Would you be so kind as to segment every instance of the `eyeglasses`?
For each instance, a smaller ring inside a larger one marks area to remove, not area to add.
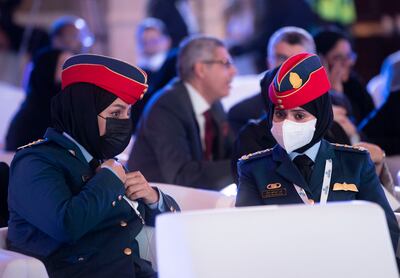
[[[339,54],[332,56],[332,60],[339,62],[345,62],[349,61],[354,62],[357,60],[357,54],[354,52],[349,52],[351,53],[343,54]]]
[[[229,59],[222,59],[220,60],[209,60],[201,61],[202,63],[207,64],[219,64],[223,66],[228,69],[233,66],[233,61]]]

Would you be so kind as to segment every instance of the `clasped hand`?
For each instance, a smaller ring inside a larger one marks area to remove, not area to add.
[[[125,172],[125,170],[121,163],[113,159],[110,159],[102,163],[101,166],[106,166],[112,169],[124,185],[125,189],[125,195],[131,200],[136,200],[141,199],[147,204],[152,204],[158,202],[159,198],[159,194],[155,189],[151,187],[145,178],[140,171],[129,172]]]

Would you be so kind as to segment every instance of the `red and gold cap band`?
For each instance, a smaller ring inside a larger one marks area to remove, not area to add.
[[[292,56],[282,64],[269,88],[269,98],[275,105],[276,109],[289,109],[303,105],[311,101],[328,92],[330,88],[330,83],[327,75],[317,55],[308,53],[303,53]]]
[[[63,65],[62,78],[62,87],[63,89],[69,85],[77,83],[91,83],[106,90],[120,98],[128,104],[133,104],[143,96],[147,89],[147,76],[145,72],[139,68],[128,64],[122,61],[109,57],[90,54],[82,54],[80,55],[76,55],[68,59]]]

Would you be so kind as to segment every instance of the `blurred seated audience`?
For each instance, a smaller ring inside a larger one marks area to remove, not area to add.
[[[77,54],[87,50],[93,44],[93,39],[83,19],[72,16],[64,16],[54,22],[50,31],[52,47],[42,49],[34,59],[31,64],[31,70],[26,69],[29,76],[26,88],[26,98],[11,122],[6,137],[6,150],[10,151],[14,151],[19,147],[29,143],[43,136],[46,129],[50,124],[50,106],[51,98],[59,92],[61,88],[61,71],[64,61],[73,54]]]
[[[378,109],[384,104],[386,100],[389,96],[390,92],[400,90],[400,50],[392,54],[387,57],[382,64],[381,70],[379,74],[371,79],[367,84],[367,88],[374,102],[376,108]]]
[[[51,98],[61,90],[61,73],[62,65],[67,58],[73,54],[57,49],[43,49],[43,52],[39,53],[34,59],[33,64],[33,69],[30,75],[26,97],[24,101],[10,123],[6,137],[5,148],[8,151],[16,151],[18,147],[25,145],[42,137],[47,127],[50,126],[51,119],[50,114],[50,108]]]
[[[315,53],[315,45],[312,36],[304,29],[292,26],[289,26],[278,29],[271,37],[268,42],[267,49],[268,54],[265,60],[268,69],[273,69],[277,67],[292,55],[304,52],[308,52]],[[235,105],[229,110],[228,115],[229,122],[235,134],[237,134],[242,127],[251,119],[256,119],[262,116],[265,112],[265,106],[263,105],[264,101],[261,95],[258,93],[253,96],[242,101]]]
[[[178,48],[173,48],[168,52],[165,60],[161,67],[158,71],[153,73],[149,81],[149,85],[148,90],[144,96],[141,100],[134,104],[134,108],[131,114],[131,116],[133,127],[133,132],[136,132],[137,126],[141,118],[144,109],[146,105],[154,95],[158,91],[168,84],[171,80],[177,76],[177,72],[176,67],[177,60]]]
[[[257,72],[261,72],[266,70],[264,59],[266,55],[265,50],[265,41],[270,38],[274,32],[285,26],[294,26],[310,30],[319,25],[320,21],[319,17],[313,12],[307,0],[233,0],[239,7],[244,5],[243,2],[251,2],[249,6],[252,6],[254,10],[254,30],[253,35],[242,43],[239,43],[228,48],[234,57],[250,53],[254,55],[256,64]],[[242,11],[238,9],[236,11],[239,15]]]
[[[139,123],[133,148],[128,163],[128,169],[133,170],[140,170],[149,181],[174,184],[191,187],[218,190],[232,183],[229,158],[233,140],[220,99],[229,94],[230,84],[236,72],[230,56],[223,43],[218,38],[203,36],[194,36],[185,40],[180,47],[177,66],[179,78],[173,80],[150,100]]]
[[[166,28],[164,24],[161,20],[154,18],[146,18],[138,25],[136,35],[137,55],[138,65],[147,73],[149,82],[151,83],[152,75],[160,69],[164,62],[166,58],[171,45],[171,40],[169,36],[166,32]]]
[[[167,33],[170,35],[172,43],[172,47],[178,47],[180,43],[183,39],[189,35],[194,34],[199,32],[199,28],[196,16],[191,5],[188,0],[148,0],[147,10],[148,16],[156,18],[160,20],[165,24]]]
[[[330,82],[332,87],[330,93],[334,96],[333,101],[333,105],[338,105],[343,107],[347,110],[347,115],[356,126],[374,109],[374,104],[371,97],[353,69],[357,57],[352,48],[350,37],[342,31],[334,27],[327,27],[319,30],[314,36],[317,53],[321,58],[329,77]]]
[[[94,38],[85,20],[81,18],[74,16],[63,16],[56,20],[52,25],[50,32],[51,40],[51,44],[52,48],[58,49],[76,54],[88,52],[92,46],[94,42]]]
[[[245,44],[248,40],[253,38],[256,26],[259,22],[260,18],[259,17],[262,10],[259,5],[258,9],[255,6],[257,1],[253,0],[232,0],[227,2],[224,12],[225,30],[225,41],[228,47],[232,46]],[[253,74],[257,72],[255,65],[257,56],[252,52],[250,52],[233,58],[236,67],[237,67],[239,75],[249,74]]]
[[[386,154],[390,156],[395,155],[400,155],[400,118],[398,112],[399,112],[400,96],[400,87],[395,91],[391,91],[388,97],[384,103],[381,107],[374,111],[369,115],[368,119],[366,119],[360,129],[367,135],[371,142],[379,145],[385,150]]]
[[[25,146],[17,152],[11,165],[9,191],[9,204],[10,218],[7,237],[8,249],[35,257],[43,262],[50,277],[123,277],[152,278],[157,276],[150,263],[140,258],[137,236],[145,224],[154,226],[156,216],[166,211],[174,212],[180,209],[174,200],[149,184],[140,172],[128,172],[114,157],[123,151],[129,143],[131,136],[129,115],[132,104],[140,98],[147,86],[145,72],[122,61],[104,56],[83,54],[71,57],[64,63],[62,75],[62,91],[53,98],[51,110],[51,127],[47,129],[44,139]]]

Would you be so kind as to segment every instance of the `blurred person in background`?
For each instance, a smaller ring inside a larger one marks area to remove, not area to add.
[[[177,65],[179,78],[173,80],[165,87],[154,95],[146,107],[139,124],[135,140],[128,164],[130,170],[140,170],[149,181],[174,184],[191,187],[215,190],[220,190],[233,182],[230,169],[230,153],[233,140],[220,99],[229,94],[231,82],[236,72],[230,56],[222,41],[214,37],[202,36],[193,36],[182,42],[179,52]]]
[[[267,50],[268,55],[264,59],[266,65],[268,69],[272,70],[276,68],[292,55],[304,52],[315,53],[315,45],[312,36],[305,30],[301,28],[292,26],[288,26],[279,29],[268,39]],[[236,104],[229,110],[228,115],[229,122],[235,134],[238,134],[239,130],[251,119],[257,119],[265,113],[264,98],[259,94],[255,94],[255,95],[244,100]]]
[[[87,51],[93,42],[92,38],[84,20],[80,18],[72,16],[65,16],[55,21],[50,31],[52,47],[42,49],[33,60],[31,64],[26,70],[27,76],[29,76],[26,88],[26,98],[10,123],[6,137],[6,142],[5,149],[9,151],[14,151],[20,146],[30,143],[43,135],[46,129],[50,124],[50,106],[51,98],[57,94],[61,88],[61,71],[64,61],[73,54],[81,53],[83,51]]]
[[[199,28],[196,16],[191,5],[188,0],[150,0],[148,2],[147,11],[149,16],[156,18],[160,20],[165,24],[167,33],[170,35],[171,39],[172,47],[178,47],[180,43],[183,39],[189,35],[195,34],[199,32]]]
[[[159,70],[163,64],[166,58],[171,45],[171,40],[169,36],[166,32],[165,26],[163,22],[155,18],[146,18],[138,25],[136,34],[136,38],[138,66],[145,70],[148,75],[149,82],[151,82],[152,76],[155,72]]]
[[[257,1],[253,0],[233,0],[227,1],[227,5],[224,11],[224,15],[226,34],[225,40],[228,47],[232,46],[245,44],[250,39],[254,36],[255,27],[259,25],[260,16],[259,13],[263,10],[255,7]],[[234,58],[235,65],[237,66],[239,75],[244,74],[252,74],[257,72],[255,65],[255,58],[254,53],[250,52]]]
[[[366,134],[371,141],[381,146],[385,149],[387,156],[400,155],[400,148],[399,144],[400,140],[400,118],[398,114],[400,101],[400,50],[385,59],[380,76],[381,89],[376,93],[380,100],[379,105],[376,110],[370,113],[368,116],[360,125],[361,130]],[[399,161],[396,165],[400,166]]]
[[[374,104],[365,86],[361,83],[360,79],[353,69],[357,56],[352,47],[350,37],[340,30],[333,27],[327,27],[321,29],[315,33],[314,38],[316,46],[317,52],[326,68],[332,87],[330,93],[335,96],[335,102],[332,104],[340,106],[345,109],[344,113],[348,116],[355,125],[358,125],[370,112],[374,110]]]
[[[85,53],[89,51],[94,42],[94,38],[85,20],[81,18],[74,16],[63,16],[55,21],[52,25],[50,32],[51,42],[52,48],[58,49],[70,52],[74,54]]]
[[[61,70],[64,62],[72,53],[63,51],[58,49],[45,49],[33,59],[33,68],[30,75],[25,99],[21,106],[11,121],[7,133],[5,147],[6,151],[16,151],[18,147],[25,145],[41,137],[51,122],[50,109],[51,98],[61,91]]]
[[[309,4],[306,0],[282,0],[278,1],[274,0],[251,0],[253,9],[254,19],[253,27],[254,31],[252,36],[241,43],[235,45],[231,45],[229,49],[233,56],[235,57],[250,53],[254,54],[257,72],[261,72],[266,69],[264,57],[266,57],[265,48],[266,41],[280,28],[287,26],[294,26],[309,30],[310,30],[320,23],[320,19],[312,10]],[[238,4],[243,5],[243,2],[248,2],[249,0],[235,0],[232,2],[238,2]],[[241,10],[235,11],[240,14]]]
[[[175,56],[171,61],[171,56],[176,50],[170,50],[171,44],[171,39],[167,33],[165,25],[161,20],[154,18],[146,18],[138,25],[136,35],[136,41],[138,53],[137,57],[139,66],[148,73],[148,82],[149,86],[148,91],[143,98],[134,105],[135,107],[131,114],[131,118],[133,123],[133,131],[135,132],[138,123],[141,117],[144,107],[157,90],[161,88],[169,82],[172,78],[176,76],[176,61]]]

